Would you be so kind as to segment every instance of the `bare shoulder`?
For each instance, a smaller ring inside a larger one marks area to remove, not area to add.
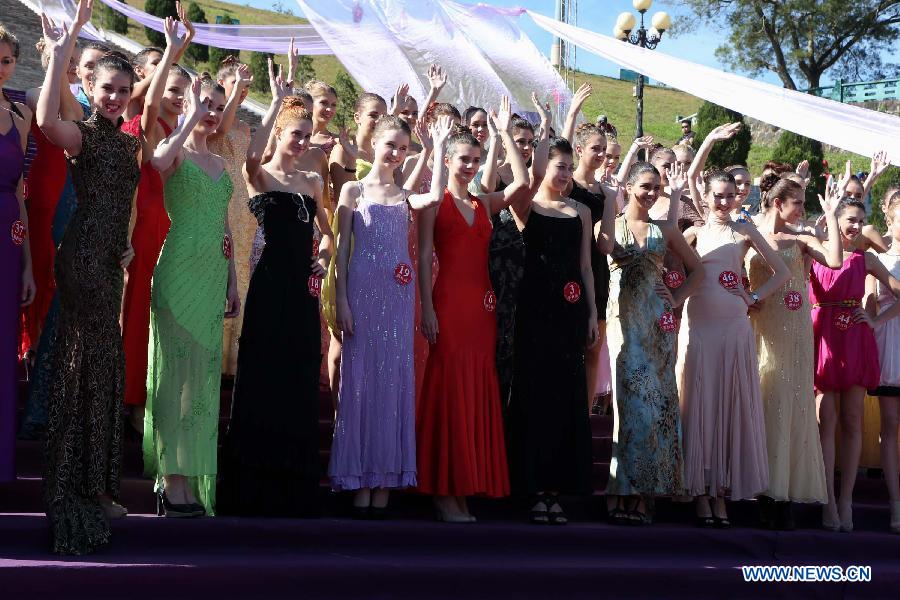
[[[319,173],[312,171],[303,171],[302,173],[305,181],[308,185],[316,189],[321,192],[324,187],[324,181],[322,177]]]

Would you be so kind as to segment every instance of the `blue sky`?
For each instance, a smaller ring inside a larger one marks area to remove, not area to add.
[[[708,27],[696,32],[673,37],[666,35],[657,50],[694,62],[722,69],[726,68],[714,57],[714,50],[722,43],[724,36]],[[580,0],[577,26],[609,35],[620,12],[629,11],[638,14],[633,9],[631,0]],[[613,63],[580,50],[577,54],[577,68],[582,71],[616,77],[620,68]],[[507,7],[523,7],[550,16],[554,16],[555,0],[479,0],[485,3]],[[523,15],[519,20],[522,27],[540,50],[549,56],[551,36],[535,25],[529,17]],[[689,16],[670,2],[663,0],[656,0],[647,15],[648,27],[650,18],[654,12],[663,10],[669,13],[676,27],[679,20],[685,21]],[[239,3],[245,3],[258,8],[271,9],[276,0],[230,0]],[[295,14],[301,15],[301,11],[293,0],[281,0],[283,5],[291,8]],[[765,74],[761,79],[780,86],[780,81],[774,74]],[[475,4],[476,0],[461,0]]]

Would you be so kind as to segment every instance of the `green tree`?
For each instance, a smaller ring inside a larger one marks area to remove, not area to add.
[[[103,27],[116,33],[123,34],[127,34],[128,28],[127,17],[123,14],[104,4],[102,5],[101,18],[101,23]],[[118,0],[120,1],[124,3],[124,0]]]
[[[214,76],[216,71],[221,65],[221,63],[227,56],[232,55],[239,58],[240,51],[235,49],[224,49],[212,46],[209,46],[209,60]],[[232,17],[226,13],[221,20],[221,24],[231,24],[234,22]]]
[[[723,32],[728,41],[716,50],[716,55],[731,67],[755,75],[768,71],[776,73],[786,89],[817,88],[823,75],[834,67],[839,75],[854,71],[857,77],[880,78],[894,66],[881,64],[880,56],[884,50],[896,52],[897,37],[900,32],[900,0],[739,0],[678,0],[698,17],[692,26],[711,25]]]
[[[721,169],[733,165],[746,165],[752,142],[750,129],[744,121],[742,114],[709,102],[703,102],[697,114],[697,125],[695,131],[695,145],[699,145],[714,128],[727,123],[742,122],[743,126],[740,132],[730,140],[717,143],[713,146],[706,163],[708,167]]]
[[[144,10],[150,14],[162,18],[170,16],[177,17],[176,4],[175,0],[146,0]],[[165,38],[164,33],[145,27],[145,33],[152,46],[165,47]]]
[[[353,123],[353,116],[355,112],[355,105],[359,92],[349,74],[345,69],[341,68],[336,75],[334,85],[338,100],[338,105],[335,113],[334,122],[339,127],[350,127]]]
[[[297,70],[296,70],[294,82],[299,86],[303,85],[307,82],[316,78],[312,57],[308,55],[300,55],[298,58]]]
[[[191,63],[201,62],[205,62],[209,60],[209,46],[193,43],[188,46],[185,52],[186,57]],[[186,18],[192,23],[207,23],[205,12],[198,4],[191,2],[188,6],[186,13]]]
[[[274,58],[274,55],[269,53],[252,52],[249,64],[253,80],[251,84],[251,90],[259,92],[269,92],[268,58]]]
[[[821,212],[821,208],[818,202],[817,194],[824,194],[824,156],[821,142],[787,131],[783,131],[771,156],[771,160],[790,164],[795,166],[804,160],[809,160],[809,167],[810,181],[806,191],[805,205],[807,212]]]

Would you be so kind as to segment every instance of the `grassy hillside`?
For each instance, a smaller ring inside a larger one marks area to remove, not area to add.
[[[583,73],[576,73],[575,88],[586,82],[590,83],[595,91],[584,107],[586,118],[593,120],[600,114],[605,114],[611,123],[617,127],[620,138],[625,141],[633,138],[635,127],[635,100],[633,96],[633,83],[602,76]],[[646,85],[644,97],[644,129],[646,134],[652,135],[664,144],[674,143],[680,136],[680,127],[675,118],[680,115],[689,115],[696,112],[703,100],[674,89]],[[197,0],[210,22],[215,22],[215,16],[228,14],[245,25],[306,24],[307,20],[294,16],[216,0]],[[313,61],[316,77],[332,83],[341,65],[334,56],[314,56]],[[870,163],[867,158],[844,152],[826,154],[826,158],[833,169],[838,170],[845,160],[852,160],[855,171],[868,169]],[[754,144],[747,161],[752,172],[759,173],[772,154],[772,147]],[[143,27],[130,20],[128,37],[143,44],[148,43]],[[129,0],[129,4],[143,10],[145,0]],[[195,67],[200,70],[216,71],[213,65],[200,64]],[[249,52],[240,52],[242,61],[249,62]],[[267,96],[253,93],[257,99],[268,102]],[[99,20],[99,10],[94,18]]]

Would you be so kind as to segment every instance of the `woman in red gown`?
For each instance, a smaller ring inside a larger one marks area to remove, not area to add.
[[[126,374],[125,404],[131,407],[131,425],[138,431],[142,431],[146,395],[151,278],[170,225],[163,201],[163,185],[159,174],[149,163],[156,146],[172,132],[182,111],[184,95],[190,87],[191,82],[189,74],[174,62],[187,46],[190,35],[177,36],[174,21],[167,19],[166,28],[167,45],[146,92],[142,112],[122,126],[122,131],[133,135],[142,141],[144,161],[137,190],[135,224],[131,239],[134,257],[128,267],[128,277],[124,295],[122,321]]]
[[[55,290],[54,268],[55,246],[52,234],[54,215],[66,181],[67,167],[63,150],[50,142],[33,120],[30,133],[35,142],[36,152],[32,161],[26,183],[26,192],[32,265],[36,288],[36,294],[33,302],[23,310],[23,325],[21,331],[20,353],[23,357],[30,351],[36,351],[43,327]],[[65,75],[66,79],[61,101],[61,114],[65,120],[80,120],[83,115],[82,109],[69,90],[69,85],[79,81],[76,71],[78,49],[77,48]],[[34,113],[41,87],[27,90],[26,103]],[[42,65],[46,70],[50,54],[44,50],[43,38],[38,44]]]
[[[479,168],[482,147],[471,133],[463,132],[450,136],[445,160],[449,173],[448,187],[440,206],[420,213],[419,275],[423,331],[431,344],[417,415],[417,449],[418,491],[435,496],[436,517],[444,522],[469,523],[476,520],[468,511],[466,496],[475,495],[499,497],[509,495],[509,482],[495,358],[496,332],[495,299],[488,272],[488,248],[491,235],[491,215],[512,203],[526,206],[534,194],[526,167],[509,133],[510,117],[509,102],[504,97],[499,117],[492,114],[513,167],[514,181],[506,190],[475,197],[466,190]],[[440,270],[432,291],[431,260],[433,250],[437,255]],[[535,179],[539,184],[543,171]]]

